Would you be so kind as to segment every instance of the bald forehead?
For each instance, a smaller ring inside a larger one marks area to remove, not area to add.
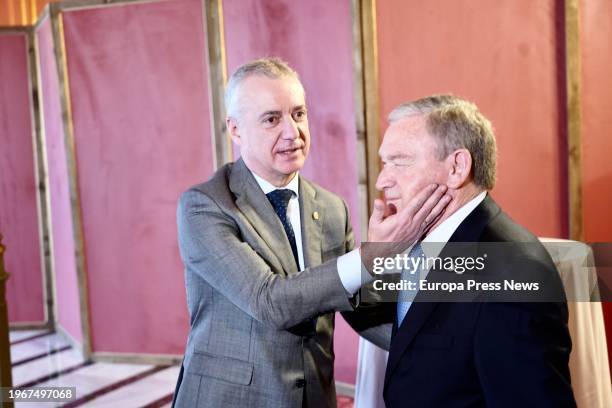
[[[294,87],[301,90],[303,93],[303,87],[301,83],[297,78],[288,75],[284,75],[274,78],[261,74],[255,74],[246,78],[237,85],[237,91],[243,93],[247,90],[258,90],[256,91],[264,90],[269,87],[276,87],[282,84],[286,87]]]
[[[235,97],[235,106],[240,113],[247,111],[273,110],[288,104],[297,106],[301,106],[305,105],[305,92],[301,83],[297,78],[287,75],[283,75],[277,78],[271,78],[264,75],[256,74],[244,79],[236,88]]]

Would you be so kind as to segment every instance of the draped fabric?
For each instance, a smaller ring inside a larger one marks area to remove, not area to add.
[[[7,301],[11,306],[9,310],[9,322],[14,323],[39,323],[45,321],[43,289],[43,273],[41,261],[41,244],[39,236],[39,220],[37,210],[37,189],[35,171],[32,122],[29,83],[27,41],[25,33],[0,33],[0,232],[3,236],[3,243],[6,248],[5,265],[7,271],[11,276],[7,283]]]
[[[89,295],[88,309],[94,351],[177,355],[183,353],[188,328],[182,263],[177,248],[176,207],[179,194],[194,184],[204,181],[213,173],[213,163],[206,58],[206,42],[201,0],[182,0],[119,4],[102,7],[68,10],[62,13],[69,89],[74,131],[74,150],[80,209],[82,216],[85,265]]]

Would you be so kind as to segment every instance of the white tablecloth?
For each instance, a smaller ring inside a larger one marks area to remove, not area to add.
[[[568,301],[569,317],[568,323],[573,345],[569,363],[573,389],[579,408],[612,408],[612,389],[602,309],[597,288],[597,277],[594,269],[585,267],[585,265],[593,265],[591,248],[579,242],[545,238],[541,240],[553,258],[561,277],[569,299],[579,299],[580,301]],[[382,393],[387,356],[387,352],[360,337],[355,397],[355,408],[384,408]]]

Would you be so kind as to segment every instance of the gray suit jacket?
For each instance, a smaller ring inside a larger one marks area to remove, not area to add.
[[[333,334],[335,310],[353,310],[337,272],[336,258],[352,249],[354,242],[345,203],[338,197],[300,177],[299,189],[305,270],[298,273],[289,243],[281,223],[271,205],[242,160],[222,167],[209,181],[189,189],[180,197],[177,215],[180,253],[185,265],[185,276],[191,327],[184,359],[184,374],[176,396],[176,405],[180,407],[267,407],[336,406],[333,372]],[[287,329],[317,315],[316,335],[296,335]],[[315,211],[319,214],[318,220],[312,215]]]

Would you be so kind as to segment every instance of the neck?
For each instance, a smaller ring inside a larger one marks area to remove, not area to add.
[[[272,185],[277,188],[282,188],[288,185],[293,179],[297,175],[297,170],[289,174],[284,174],[276,172],[268,172],[272,174],[263,174],[259,169],[260,166],[256,165],[258,162],[251,162],[250,158],[242,156],[241,158],[246,166],[251,172]]]
[[[297,172],[295,172],[288,175],[286,175],[280,176],[272,180],[266,180],[269,182],[275,186],[275,187],[280,188],[286,187],[293,179],[295,176]]]
[[[425,234],[426,237],[432,229],[433,230],[441,224],[453,214],[462,207],[477,196],[484,190],[471,183],[456,190],[449,190],[447,194],[451,195],[452,199],[447,206],[438,221],[430,226]]]
[[[283,188],[287,186],[293,179],[296,176],[297,172],[294,172],[286,175],[282,174],[272,175],[265,175],[267,176],[262,175],[257,171],[253,170],[249,168],[251,172],[272,185],[277,188]]]

